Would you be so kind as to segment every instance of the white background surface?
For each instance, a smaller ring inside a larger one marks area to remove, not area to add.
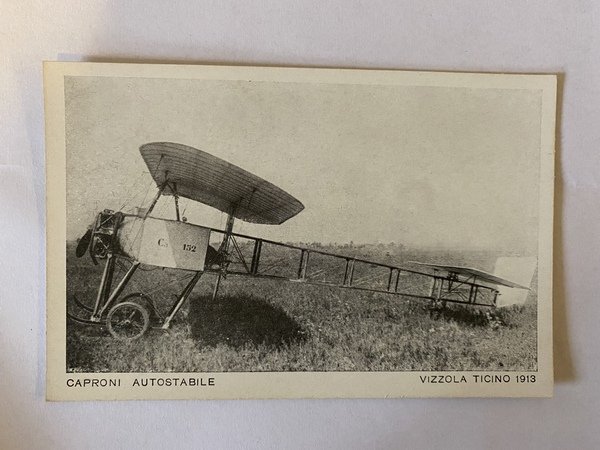
[[[599,260],[600,96],[600,3],[592,0],[512,1],[361,1],[147,2],[0,1],[0,206],[0,448],[144,448],[184,447],[239,448],[255,447],[402,448],[598,448],[600,402],[598,349],[600,308],[597,294]],[[561,88],[556,196],[555,330],[556,386],[554,399],[374,400],[67,403],[49,404],[44,399],[44,173],[42,60],[85,60],[214,63],[340,67],[561,73]]]

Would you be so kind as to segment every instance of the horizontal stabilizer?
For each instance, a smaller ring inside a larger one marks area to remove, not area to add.
[[[410,262],[413,264],[430,267],[437,270],[446,271],[444,272],[470,277],[474,277],[479,281],[488,282],[486,283],[512,288],[516,288],[528,290],[530,288],[490,273],[478,269],[467,267],[425,263],[417,262]]]

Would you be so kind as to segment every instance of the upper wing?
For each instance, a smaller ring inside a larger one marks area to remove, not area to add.
[[[171,195],[176,194],[208,205],[247,222],[263,224],[280,224],[302,211],[304,207],[301,202],[275,185],[228,162],[205,152],[185,145],[167,142],[155,142],[142,145],[139,150],[153,178],[158,186],[163,186],[167,183],[162,195]]]

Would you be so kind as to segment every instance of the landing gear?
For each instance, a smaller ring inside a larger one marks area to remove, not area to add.
[[[73,299],[76,306],[89,315],[89,319],[84,319],[67,311],[67,317],[74,322],[85,325],[105,325],[114,338],[124,341],[130,341],[140,338],[151,328],[169,329],[174,317],[189,297],[196,284],[206,270],[219,271],[219,275],[213,294],[213,299],[216,297],[221,279],[225,274],[229,263],[227,251],[233,224],[233,216],[229,216],[225,234],[218,250],[209,247],[202,270],[197,270],[175,302],[164,319],[148,296],[143,293],[130,294],[121,299],[120,295],[125,289],[141,262],[125,255],[119,244],[117,232],[124,218],[123,214],[106,210],[97,216],[96,222],[81,239],[76,251],[76,256],[82,256],[87,248],[94,264],[98,263],[97,259],[106,259],[104,269],[93,308]],[[132,263],[116,286],[112,288],[117,260],[124,257]],[[191,251],[196,251],[196,245],[189,245]],[[206,240],[210,239],[206,234]]]

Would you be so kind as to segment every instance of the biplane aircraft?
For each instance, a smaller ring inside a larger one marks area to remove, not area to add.
[[[305,208],[300,201],[276,186],[236,166],[205,152],[185,145],[165,142],[143,144],[139,150],[158,189],[149,206],[133,215],[107,209],[98,214],[95,221],[78,243],[76,254],[79,258],[88,252],[94,264],[104,261],[104,268],[93,307],[73,298],[78,307],[89,314],[88,319],[67,311],[68,318],[78,323],[90,325],[106,325],[110,333],[117,339],[135,339],[141,337],[150,327],[167,329],[204,274],[211,273],[216,276],[212,296],[216,297],[223,277],[228,274],[251,277],[259,277],[369,291],[430,301],[433,305],[444,306],[447,302],[482,307],[497,307],[499,287],[528,290],[528,287],[477,269],[456,266],[416,263],[402,267],[328,252],[317,249],[286,244],[233,232],[234,219],[238,219],[249,223],[279,225],[300,213]],[[151,298],[143,292],[120,297],[140,266],[151,266],[176,269],[186,272],[191,277],[164,317],[158,311]],[[181,213],[179,203],[180,197],[205,204],[228,215],[224,230],[188,223]],[[152,216],[153,210],[161,196],[173,197],[175,219],[171,220]],[[113,280],[117,264],[124,268],[124,274],[120,280]],[[215,237],[219,238],[218,244],[210,244]]]

